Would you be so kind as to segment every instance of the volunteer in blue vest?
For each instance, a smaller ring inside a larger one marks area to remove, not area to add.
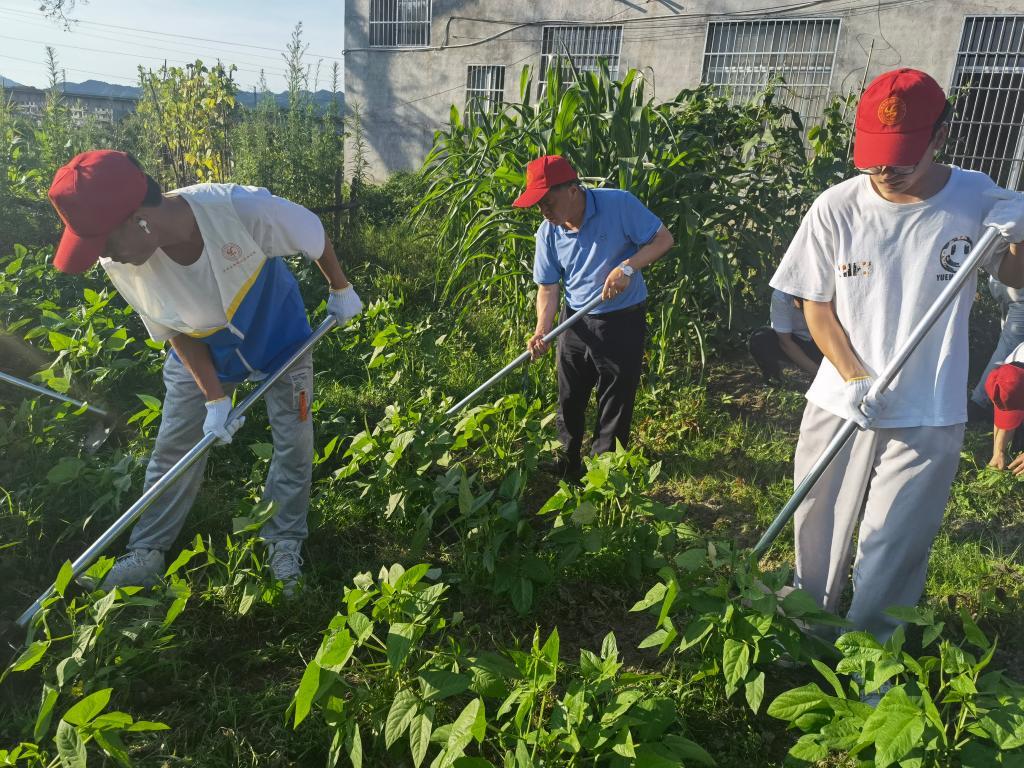
[[[576,483],[583,475],[582,452],[585,429],[585,412],[592,390],[597,389],[597,418],[590,453],[594,455],[614,450],[617,442],[627,446],[645,346],[647,289],[641,271],[664,255],[673,244],[673,238],[658,218],[627,190],[583,188],[574,168],[562,156],[550,155],[531,161],[526,168],[526,190],[512,203],[519,208],[536,206],[544,219],[536,233],[534,280],[538,287],[536,303],[537,324],[527,346],[535,360],[548,350],[542,337],[552,330],[565,291],[565,312],[572,313],[600,295],[605,301],[559,337],[557,353],[558,389],[558,431],[563,450],[555,465],[556,473]]]
[[[115,288],[140,316],[151,338],[171,345],[162,371],[166,390],[158,435],[146,472],[145,487],[151,486],[207,433],[217,435],[218,442],[229,443],[243,420],[228,421],[233,387],[247,379],[258,380],[276,369],[312,334],[297,283],[282,256],[301,254],[316,263],[330,287],[326,309],[343,324],[359,314],[363,305],[342,270],[318,216],[303,207],[258,188],[227,184],[200,184],[164,193],[131,156],[122,152],[102,150],[81,153],[56,173],[48,195],[66,227],[53,264],[63,273],[80,274],[99,261]],[[306,354],[270,388],[265,398],[275,446],[263,497],[275,503],[275,513],[261,531],[268,544],[269,566],[288,596],[293,593],[301,573],[301,546],[307,535],[307,516],[314,446],[312,418],[313,374],[311,355]],[[124,585],[153,585],[163,576],[166,553],[178,535],[200,487],[206,460],[205,455],[142,515],[132,532],[127,554],[117,560],[102,585],[106,589]]]
[[[862,403],[873,382],[934,303],[988,224],[996,227],[1011,246],[998,251],[982,266],[1009,286],[1024,286],[1024,196],[998,187],[987,175],[934,162],[948,134],[951,109],[940,86],[926,73],[906,68],[882,74],[868,86],[857,107],[853,162],[861,173],[824,191],[812,204],[771,282],[772,287],[804,299],[804,313],[813,338],[825,357],[809,390],[795,454],[794,479],[800,482],[848,417],[861,428],[824,473],[795,516],[796,585],[810,592],[825,609],[836,612],[852,567],[854,593],[846,616],[853,626],[885,641],[900,623],[885,609],[916,605],[923,591],[931,546],[940,526],[960,457],[966,418],[968,359],[968,320],[977,282],[974,275],[916,349],[890,387]],[[855,558],[851,538],[860,525]]]

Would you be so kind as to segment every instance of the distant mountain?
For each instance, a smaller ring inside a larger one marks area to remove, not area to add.
[[[80,83],[64,82],[63,87],[64,93],[73,95],[112,97],[137,98],[142,91],[137,87],[114,84],[90,79]]]
[[[78,83],[67,82],[63,84],[63,89],[66,94],[73,95],[124,98],[138,98],[141,92],[139,87],[114,84],[91,79]],[[245,91],[240,90],[237,94],[237,100],[240,105],[251,109],[262,95],[251,90]],[[326,108],[335,96],[329,91],[321,89],[311,94],[315,105],[322,108]],[[288,104],[288,92],[273,94],[277,105],[284,107]],[[0,85],[7,87],[25,87],[18,83],[0,76]],[[340,92],[337,96],[342,108],[344,105],[344,94]]]

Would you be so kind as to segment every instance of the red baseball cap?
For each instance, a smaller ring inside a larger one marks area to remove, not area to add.
[[[56,172],[49,191],[49,198],[66,227],[54,259],[54,266],[62,272],[74,274],[84,272],[97,261],[105,249],[108,237],[139,208],[147,192],[147,176],[124,152],[108,150],[95,150],[79,154]]]
[[[531,207],[540,201],[550,188],[569,181],[578,180],[578,175],[574,168],[560,155],[546,155],[531,161],[526,167],[526,187],[524,191],[512,204],[516,207]]]
[[[994,425],[1000,429],[1011,430],[1018,428],[1024,421],[1024,368],[1014,364],[1004,364],[995,368],[987,377],[985,389],[994,406]]]
[[[858,105],[855,126],[854,165],[859,168],[869,168],[879,166],[911,166],[920,162],[931,139],[934,126],[946,107],[947,101],[945,93],[935,80],[924,72],[908,68],[901,68],[883,74],[874,79],[864,92]]]

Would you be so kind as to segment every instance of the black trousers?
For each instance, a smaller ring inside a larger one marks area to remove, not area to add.
[[[771,327],[762,327],[752,333],[749,340],[749,347],[751,354],[758,365],[766,381],[780,376],[782,365],[795,365],[781,348],[776,332]],[[824,356],[813,341],[807,341],[793,334],[792,338],[811,360],[820,363]]]
[[[585,412],[591,393],[596,387],[598,410],[591,453],[595,455],[614,450],[617,439],[625,447],[628,443],[636,393],[640,379],[646,336],[646,301],[623,310],[584,317],[559,337],[557,349],[557,361],[559,396],[558,423],[559,437],[569,462],[580,461],[585,425]]]

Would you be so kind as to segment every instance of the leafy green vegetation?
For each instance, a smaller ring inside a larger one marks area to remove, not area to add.
[[[762,564],[746,553],[792,490],[791,462],[806,379],[765,387],[742,352],[743,318],[760,311],[769,267],[816,191],[845,172],[846,129],[837,104],[805,153],[793,116],[765,97],[753,106],[733,107],[701,90],[653,105],[633,72],[619,82],[585,74],[568,90],[548,85],[541,102],[509,105],[501,115],[453,116],[422,175],[410,174],[366,191],[366,215],[336,245],[368,306],[363,316],[316,347],[316,453],[304,589],[288,601],[269,574],[258,526],[273,510],[258,501],[272,448],[265,416],[256,408],[231,445],[215,448],[202,490],[158,589],[95,590],[112,559],[100,559],[85,586],[71,581],[69,563],[137,496],[161,411],[160,351],[98,270],[71,280],[48,267],[57,222],[42,196],[52,170],[32,127],[0,109],[0,217],[14,239],[0,253],[0,330],[5,369],[118,413],[116,432],[96,454],[82,448],[89,416],[72,406],[0,391],[0,614],[7,623],[56,578],[58,590],[25,632],[1,626],[12,647],[0,678],[0,765],[395,766],[539,768],[543,766],[1019,766],[1024,752],[1021,669],[1021,524],[1024,508],[1018,480],[983,468],[988,434],[972,427],[921,608],[901,614],[909,626],[883,646],[856,632],[833,644],[806,630],[836,625],[801,592],[786,592],[792,548],[785,535]],[[535,217],[509,209],[526,157],[561,149],[596,183],[630,186],[669,222],[680,244],[651,275],[654,325],[630,448],[588,459],[583,485],[569,487],[541,468],[554,443],[554,368],[549,355],[450,419],[444,410],[523,348],[532,297],[528,268]],[[227,123],[214,156],[183,149],[180,157],[214,158],[217,178],[268,184],[310,206],[330,204],[343,159],[336,124],[300,103],[281,113],[267,103],[244,118],[221,101]],[[229,75],[196,67],[153,85],[160,104],[178,99],[175,88],[231,90]],[[320,275],[297,260],[294,266],[312,317],[323,312]],[[133,140],[157,129],[143,119]],[[860,701],[874,691],[877,710]]]

